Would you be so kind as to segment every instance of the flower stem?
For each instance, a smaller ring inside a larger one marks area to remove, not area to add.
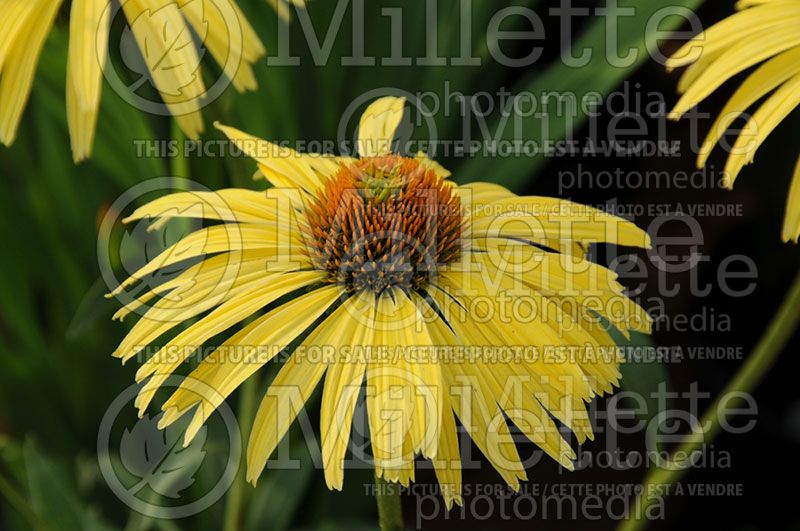
[[[227,495],[223,531],[235,531],[241,529],[247,482],[246,481],[246,465],[243,454],[238,474]],[[244,426],[248,426],[254,414],[256,403],[256,396],[258,385],[258,378],[252,377],[246,380],[242,386],[239,408],[239,418],[242,423],[242,439],[245,445],[249,437],[249,433]]]
[[[376,474],[375,479],[375,491],[379,517],[379,523],[381,531],[403,531],[403,525],[400,494],[401,489],[399,484],[388,482]]]
[[[686,456],[685,460],[678,462],[674,458],[669,460],[667,466],[655,468],[645,479],[643,488],[632,507],[637,517],[629,517],[618,526],[618,531],[639,531],[645,528],[648,522],[646,516],[648,508],[658,501],[664,486],[672,484],[679,480],[688,469],[693,457],[694,452],[700,450],[704,443],[709,442],[717,435],[720,429],[720,416],[717,411],[721,400],[735,392],[734,398],[728,400],[726,409],[732,410],[741,404],[743,394],[752,392],[761,381],[776,360],[800,322],[800,272],[798,272],[783,302],[751,354],[720,395],[704,413],[699,425],[699,431],[687,436],[672,456]],[[647,495],[650,491],[659,495]]]

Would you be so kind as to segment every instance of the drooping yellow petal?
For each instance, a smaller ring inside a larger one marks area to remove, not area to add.
[[[11,50],[16,50],[16,45],[18,42],[18,38],[23,29],[27,29],[26,22],[33,13],[43,5],[39,0],[6,0],[0,4],[0,70],[1,72],[6,58]]]
[[[455,417],[450,398],[451,391],[450,386],[453,382],[448,379],[449,372],[445,370],[440,370],[442,390],[439,396],[441,403],[440,420],[436,424],[435,428],[437,432],[435,438],[438,442],[436,454],[432,460],[434,468],[447,508],[450,509],[454,502],[462,505],[462,466],[460,458],[460,449]],[[412,299],[422,320],[426,325],[433,346],[441,350],[450,345],[458,344],[457,338],[438,315],[434,315],[430,307],[420,295],[413,293]],[[446,363],[439,359],[438,363]]]
[[[412,390],[408,384],[411,377],[408,371],[397,363],[396,357],[400,344],[398,340],[396,327],[392,326],[391,316],[396,314],[397,303],[393,296],[394,290],[388,290],[377,297],[373,319],[373,341],[371,346],[375,349],[367,370],[366,398],[370,436],[376,474],[388,481],[399,482],[413,465],[413,450],[404,444],[411,428],[411,412]]]
[[[568,367],[561,367],[557,364],[549,363],[542,354],[523,363],[512,363],[507,366],[528,389],[557,419],[572,429],[580,442],[592,436],[591,428],[583,401],[589,398],[590,390],[583,380],[580,370],[573,364]],[[472,302],[468,297],[450,290],[445,290],[437,286],[427,291],[435,303],[461,344],[489,349],[489,355],[493,352],[502,352],[506,347],[527,344],[528,337],[520,333],[517,327],[509,327],[502,322],[487,322],[467,310]],[[497,370],[503,364],[487,363],[479,351],[480,357],[474,364],[486,371]]]
[[[784,242],[792,241],[797,244],[800,234],[800,160],[798,160],[791,183],[787,201],[786,212],[783,224],[782,233],[782,237]]]
[[[307,354],[305,349],[299,348],[286,363],[270,386],[259,408],[250,437],[247,454],[247,480],[254,484],[264,468],[269,457],[286,432],[299,410],[296,405],[306,401],[328,366],[325,362]],[[349,308],[340,307],[311,333],[303,345],[308,346],[326,346],[339,344],[342,328],[348,325],[347,321],[352,318]],[[332,293],[332,299],[327,305],[341,295],[336,287],[322,288]]]
[[[587,312],[599,313],[608,319],[611,324],[627,336],[630,329],[649,334],[652,328],[652,319],[647,312],[625,294],[625,288],[618,282],[616,273],[580,256],[546,252],[534,246],[521,244],[513,240],[487,238],[475,246],[482,252],[473,253],[471,257],[480,267],[486,282],[503,281],[497,275],[511,275],[546,297],[559,299],[585,308]]]
[[[342,295],[336,287],[329,286],[314,290],[278,307],[244,327],[202,361],[196,369],[184,380],[179,388],[163,405],[164,414],[160,426],[168,426],[192,408],[198,406],[185,434],[185,443],[188,444],[219,405],[248,378],[283,350],[325,313],[330,306]],[[307,353],[295,354],[302,358]]]
[[[438,445],[436,456],[433,460],[434,469],[448,510],[452,507],[453,503],[462,504],[462,465],[460,459],[460,452],[458,435],[454,414],[448,393],[444,393],[442,401],[442,414],[441,419],[437,427],[438,431]]]
[[[800,72],[800,47],[786,51],[766,62],[750,75],[739,87],[719,114],[701,148],[698,158],[698,167],[704,166],[714,146],[737,117],[764,96],[792,77]]]
[[[4,59],[1,54],[2,72],[0,76],[0,142],[8,146],[13,143],[22,114],[30,92],[38,60],[48,33],[61,4],[61,0],[25,0],[31,3],[31,9],[21,9],[13,7],[9,10],[9,14],[16,13],[22,16],[22,20],[14,21],[20,25],[16,32],[12,31],[8,37],[0,36],[3,47],[8,47]]]
[[[676,119],[703,100],[730,78],[746,69],[795,46],[800,45],[800,33],[795,30],[796,24],[790,24],[787,20],[785,25],[763,29],[749,39],[740,38],[723,53],[699,75],[692,85],[688,87],[670,114],[671,118]],[[796,15],[797,21],[800,22],[800,15]]]
[[[289,285],[289,292],[296,278],[307,279],[310,272],[266,273],[264,269],[264,262],[255,261],[232,265],[230,272],[224,270],[222,278],[214,276],[204,281],[200,288],[186,293],[163,298],[153,305],[134,326],[115,351],[114,356],[122,359],[123,363],[135,355],[142,346],[150,343],[170,330],[179,323],[195,317],[210,309],[233,300],[238,301],[252,293],[262,291],[279,290]],[[225,284],[214,285],[213,282],[218,279]],[[242,273],[236,274],[238,268]]]
[[[67,71],[67,115],[71,141],[73,160],[77,163],[91,156],[102,86],[102,73],[108,53],[108,35],[110,27],[110,18],[106,10],[107,0],[74,0],[70,11],[70,35]]]
[[[487,380],[488,373],[484,370],[476,370],[469,364],[454,363],[447,366],[448,373],[447,380],[452,399],[452,405],[464,428],[480,450],[511,488],[518,492],[520,480],[525,481],[528,477],[518,455],[515,443],[506,423],[505,416],[497,401],[502,395],[502,388],[498,388],[495,380]]]
[[[752,116],[735,142],[725,167],[724,184],[729,187],[733,185],[736,178],[745,164],[751,163],[757,150],[779,123],[800,104],[800,73],[785,83],[770,96],[758,109]]]
[[[342,490],[344,474],[344,462],[350,437],[354,410],[363,382],[367,364],[364,347],[372,344],[373,330],[364,317],[374,313],[374,297],[371,293],[363,292],[349,299],[342,306],[348,319],[358,316],[355,323],[334,323],[341,331],[341,335],[330,345],[333,349],[333,358],[325,378],[321,405],[320,426],[322,455],[326,485],[331,489]],[[341,347],[351,347],[349,353]]]
[[[575,453],[560,434],[556,425],[540,402],[541,396],[530,383],[530,376],[514,368],[521,363],[517,360],[505,363],[498,362],[484,366],[480,363],[443,363],[443,370],[454,401],[462,400],[461,414],[478,415],[486,415],[487,404],[480,402],[476,403],[464,402],[463,386],[477,385],[479,395],[473,395],[472,400],[495,400],[500,409],[522,432],[528,439],[536,443],[549,455],[567,469],[573,469],[571,460],[575,459]],[[439,319],[428,322],[432,332],[438,344],[462,344],[458,332],[452,330]],[[485,342],[474,346],[489,346]],[[497,455],[503,456],[502,451],[498,449]],[[498,459],[507,459],[507,455]]]
[[[136,374],[137,383],[148,379],[136,398],[135,404],[142,416],[157,390],[177,368],[191,356],[204,342],[257,312],[280,297],[298,289],[314,284],[322,278],[322,274],[318,272],[298,272],[283,275],[279,280],[266,279],[263,284],[235,298],[228,300],[191,327],[177,335],[140,367]],[[248,364],[246,374],[252,374],[259,366],[255,364]],[[312,314],[308,310],[297,318],[305,319]],[[222,392],[223,385],[212,385],[211,388]],[[236,373],[228,370],[228,376]],[[209,381],[197,378],[205,383]]]
[[[247,481],[255,485],[264,468],[269,457],[277,446],[323,376],[327,367],[324,363],[318,363],[293,355],[283,366],[265,394],[257,413],[250,436],[247,451]]]
[[[162,297],[147,311],[178,311],[185,310],[190,312],[185,319],[190,319],[221,302],[235,295],[239,287],[266,274],[301,270],[300,264],[288,262],[274,262],[272,249],[256,249],[218,254],[188,268],[166,281],[153,287],[128,303],[114,314],[113,319],[122,321],[126,316],[142,307],[158,295]],[[165,320],[173,319],[172,315],[164,315],[154,319]]]
[[[405,356],[398,356],[398,366],[409,373],[408,383],[413,397],[413,410],[410,421],[410,441],[414,452],[419,452],[425,457],[435,457],[438,446],[437,432],[436,428],[441,417],[444,385],[439,364],[431,347],[433,343],[422,316],[413,302],[402,290],[396,290],[395,294],[398,305],[396,314],[392,318],[397,330],[398,345],[405,349]]]
[[[392,152],[392,143],[397,129],[403,117],[405,102],[405,98],[389,97],[383,97],[370,104],[365,110],[360,119],[358,131],[358,152],[361,157],[371,157],[385,155]]]
[[[667,60],[666,67],[670,69],[686,65],[696,61],[701,57],[723,50],[728,50],[743,42],[748,43],[754,39],[754,35],[761,33],[776,26],[787,25],[793,17],[800,15],[800,6],[794,1],[788,2],[776,2],[771,5],[756,8],[732,15],[709,28],[699,35],[685,44]]]
[[[384,350],[370,362],[368,373],[367,404],[376,470],[388,481],[397,481],[406,486],[413,476],[414,454],[419,453],[427,457],[434,457],[438,448],[438,424],[442,414],[443,386],[440,368],[431,351],[432,341],[415,305],[401,289],[391,289],[379,296],[375,309],[373,347]]]

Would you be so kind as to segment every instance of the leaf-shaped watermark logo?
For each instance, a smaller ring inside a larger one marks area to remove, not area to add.
[[[130,225],[126,225],[119,244],[119,255],[122,268],[126,274],[132,275],[151,261],[157,258],[164,263],[168,262],[177,265],[160,268],[134,287],[135,293],[143,293],[165,282],[173,279],[185,268],[181,263],[184,259],[193,257],[190,246],[180,244],[181,240],[202,228],[202,222],[197,219],[184,217],[169,223],[160,224],[154,218],[146,217]],[[170,248],[166,255],[161,255]],[[203,246],[203,241],[197,244]]]
[[[131,423],[130,409],[141,389],[141,384],[132,385],[120,394],[109,406],[99,426],[97,444],[98,462],[102,475],[112,492],[132,510],[150,517],[161,519],[185,518],[202,512],[223,497],[233,482],[241,462],[242,448],[241,434],[234,413],[216,390],[199,381],[194,381],[193,386],[203,398],[219,400],[219,407],[188,445],[184,446],[184,436],[191,414],[161,431],[158,426],[161,415],[146,415]],[[167,379],[163,387],[176,390],[186,379],[172,376]]]
[[[158,268],[149,274],[137,275],[137,282],[115,295],[123,306],[130,304],[151,290],[181,276],[180,285],[149,299],[139,299],[132,310],[142,315],[164,299],[175,305],[180,305],[188,288],[193,286],[202,269],[192,269],[209,243],[208,234],[200,231],[203,227],[201,215],[220,216],[229,215],[231,208],[216,194],[199,183],[175,177],[162,177],[138,183],[118,197],[105,212],[98,232],[97,249],[98,264],[108,293],[116,290],[122,282],[152,261],[157,260]],[[233,284],[234,272],[239,264],[230,260],[218,274],[205,276],[205,288],[199,293],[209,299],[223,298]],[[125,216],[152,199],[166,196],[176,192],[184,192],[184,202],[177,206],[170,206],[149,216],[123,223]],[[233,246],[242,238],[239,229],[232,224],[224,235]],[[196,196],[185,191],[199,192]],[[211,194],[210,198],[201,194]],[[193,234],[192,239],[185,238]]]
[[[120,456],[123,466],[132,474],[140,480],[128,490],[134,495],[145,487],[149,487],[157,494],[174,499],[180,498],[180,493],[194,483],[194,477],[206,457],[204,447],[206,440],[206,427],[201,428],[197,435],[188,446],[183,447],[183,423],[176,423],[164,430],[158,430],[158,417],[145,416],[130,430],[125,430],[120,441]]]

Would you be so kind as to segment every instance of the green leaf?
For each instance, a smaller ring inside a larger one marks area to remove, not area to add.
[[[23,453],[31,506],[36,514],[49,529],[68,531],[110,531],[112,528],[103,522],[97,514],[88,508],[78,495],[72,479],[63,464],[55,461],[40,451],[32,439],[27,439],[23,446]]]

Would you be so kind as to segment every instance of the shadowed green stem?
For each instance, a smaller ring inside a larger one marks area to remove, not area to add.
[[[242,520],[245,504],[245,497],[247,484],[246,477],[246,461],[243,453],[238,473],[227,495],[223,531],[235,531],[242,528]],[[258,379],[254,376],[247,379],[242,386],[238,415],[240,424],[243,428],[241,432],[243,444],[246,445],[249,438],[249,430],[244,426],[249,426],[253,419],[256,406]]]
[[[375,480],[375,494],[377,503],[379,518],[379,522],[381,531],[403,531],[403,525],[400,494],[401,488],[399,484],[386,481],[376,475]]]
[[[720,401],[734,393],[750,393],[756,388],[776,360],[800,322],[800,273],[798,273],[791,286],[786,297],[753,351],[741,368],[725,388],[718,399],[704,413],[700,422],[700,431],[687,436],[672,456],[686,456],[686,460],[678,462],[671,458],[666,467],[655,468],[646,478],[641,492],[632,506],[636,516],[622,522],[617,531],[639,531],[645,528],[648,522],[646,515],[649,508],[661,498],[657,496],[649,496],[647,492],[661,492],[663,486],[672,484],[679,480],[688,468],[687,462],[691,462],[692,455],[717,435],[720,429],[720,416],[717,411]],[[738,394],[734,399],[728,400],[726,409],[732,410],[741,405],[742,397]]]

